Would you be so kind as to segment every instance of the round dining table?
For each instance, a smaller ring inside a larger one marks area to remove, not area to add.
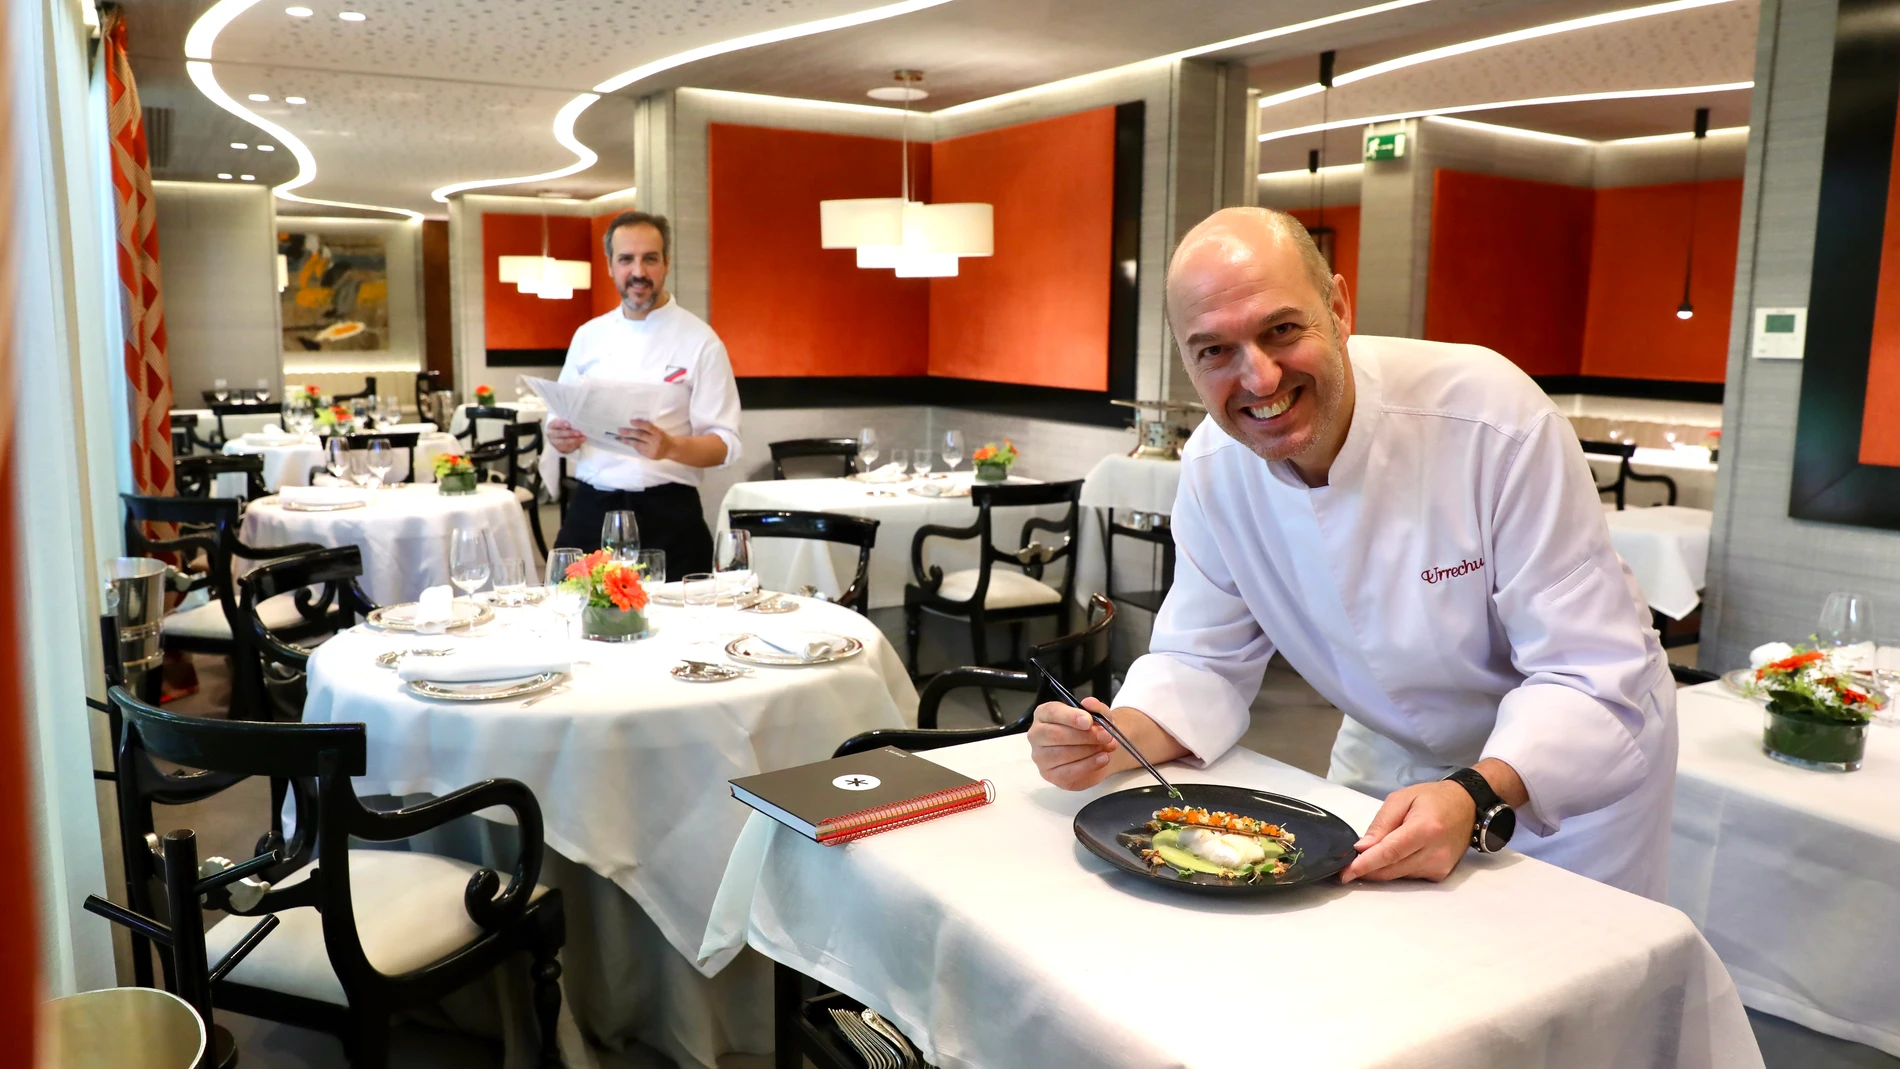
[[[397,484],[366,492],[370,502],[364,506],[333,511],[302,511],[288,507],[279,497],[266,497],[252,503],[245,511],[241,538],[252,546],[310,543],[331,547],[354,545],[363,550],[361,586],[374,603],[388,605],[415,600],[427,588],[448,583],[450,534],[457,529],[476,529],[488,532],[491,573],[495,557],[512,557],[525,561],[533,573],[537,556],[525,515],[513,492],[500,485],[480,484],[473,494],[440,494],[438,484]]]
[[[564,891],[568,923],[563,982],[576,1018],[592,1043],[613,1049],[638,1039],[685,1065],[709,1066],[727,1051],[763,1052],[771,1047],[770,972],[761,957],[698,959],[728,857],[751,810],[731,797],[728,779],[826,759],[841,741],[862,731],[915,724],[917,695],[895,650],[868,618],[818,599],[787,598],[797,609],[780,614],[649,605],[651,635],[637,642],[612,643],[566,638],[565,625],[543,606],[503,607],[471,637],[387,633],[362,624],[322,644],[311,657],[304,721],[366,723],[369,753],[356,791],[411,801],[496,776],[525,782],[540,803],[549,853],[540,880]],[[497,640],[550,640],[576,658],[570,677],[552,690],[497,702],[463,703],[420,698],[374,658],[387,651]],[[684,658],[728,664],[724,644],[749,631],[789,644],[815,631],[857,639],[863,650],[840,661],[792,667],[752,667],[748,675],[715,684],[682,681],[668,672]],[[491,864],[513,855],[512,827],[475,820],[476,831],[421,847]]]
[[[225,455],[258,455],[264,458],[263,478],[267,488],[274,491],[284,486],[309,486],[311,470],[327,463],[324,440],[315,434],[301,436],[255,432],[226,441],[222,450]],[[418,466],[414,482],[434,482],[432,461],[435,456],[458,451],[458,442],[450,435],[438,432],[432,423],[390,425],[382,433],[419,433],[415,452]],[[392,458],[393,466],[387,477],[390,483],[407,481],[409,468],[408,449],[396,449]],[[242,475],[218,476],[218,495],[223,496],[242,496]]]

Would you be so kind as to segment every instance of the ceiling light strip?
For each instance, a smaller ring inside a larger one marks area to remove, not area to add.
[[[454,194],[476,189],[552,180],[569,176],[591,167],[599,156],[574,135],[574,125],[581,114],[601,97],[595,93],[585,93],[572,98],[556,115],[553,125],[553,133],[556,141],[576,155],[576,161],[568,166],[539,174],[515,177],[476,180],[446,185],[433,190],[430,195],[433,200],[444,203]]]
[[[1349,174],[1359,174],[1363,172],[1364,163],[1350,163],[1352,164],[1331,165],[1319,168],[1317,174],[1343,177]],[[1260,172],[1256,177],[1272,179],[1310,178],[1315,172],[1305,167],[1269,172]]]
[[[1262,97],[1258,102],[1258,106],[1263,109],[1314,95],[1323,91],[1325,87],[1318,82],[1314,82],[1294,89]]]
[[[1446,115],[1433,115],[1426,117],[1432,122],[1485,133],[1556,143],[1588,147],[1599,143],[1593,140],[1577,137],[1496,124],[1485,123]]]
[[[1163,58],[1173,59],[1188,58],[1286,36],[1424,3],[1430,0],[1388,0],[1378,4],[1271,29],[1177,52]]]
[[[1634,145],[1694,139],[1693,130],[1680,132],[1613,139],[1601,142],[1598,144],[1615,146]],[[1707,132],[1707,137],[1747,135],[1750,128],[1746,125],[1736,127],[1712,129]]]
[[[1508,108],[1623,99],[1635,99],[1738,91],[1753,89],[1753,80],[1711,85],[1588,93],[1462,105],[1340,120],[1291,128],[1260,134],[1257,139],[1262,142],[1330,130],[1417,118]]]
[[[804,108],[819,108],[880,117],[893,118],[903,115],[905,110],[896,107],[804,98],[800,98],[693,87],[689,91],[693,93],[723,99],[735,103],[754,103],[762,105],[786,105]],[[910,114],[919,115],[926,113],[914,109]]]
[[[1736,0],[1671,0],[1664,3],[1603,13],[1504,33],[1407,55],[1340,74],[1334,80],[1334,86],[1338,87],[1415,65],[1491,48],[1573,31],[1731,2]]]

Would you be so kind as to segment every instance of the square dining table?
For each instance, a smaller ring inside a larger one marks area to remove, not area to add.
[[[716,956],[743,944],[851,996],[897,1024],[935,1066],[1130,1069],[1280,1065],[1314,1069],[1559,1069],[1618,1066],[1743,1069],[1763,1065],[1745,1011],[1720,960],[1682,912],[1515,853],[1469,856],[1446,882],[1327,883],[1248,897],[1207,897],[1117,871],[1079,846],[1070,827],[1079,808],[1107,791],[1141,785],[1146,774],[1122,775],[1091,791],[1069,793],[1040,780],[1021,736],[931,751],[926,758],[996,786],[992,805],[837,847],[823,847],[761,815],[752,815],[729,866],[701,955]],[[1363,830],[1379,801],[1238,747],[1203,770],[1168,766],[1177,782],[1222,782],[1290,795],[1326,808]]]

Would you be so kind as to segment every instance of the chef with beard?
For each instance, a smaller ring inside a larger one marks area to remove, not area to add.
[[[658,410],[633,412],[612,437],[638,455],[599,447],[564,419],[549,419],[545,429],[552,450],[573,459],[574,487],[555,546],[597,549],[606,512],[627,509],[636,513],[642,549],[664,550],[669,575],[712,571],[712,543],[698,492],[701,470],[728,466],[740,457],[738,390],[724,345],[706,322],[680,306],[665,287],[669,269],[670,227],[664,216],[629,210],[612,219],[603,239],[610,274],[622,301],[618,307],[583,324],[574,335],[559,380],[564,383],[587,377],[676,387]]]
[[[1176,580],[1156,620],[1148,653],[1132,664],[1111,709],[1087,699],[1151,758],[1210,762],[1238,742],[1274,651],[1345,714],[1328,777],[1385,799],[1341,879],[1446,878],[1469,850],[1514,849],[1653,899],[1662,895],[1677,743],[1673,678],[1629,576],[1611,546],[1595,485],[1570,424],[1525,373],[1496,353],[1474,346],[1352,334],[1351,299],[1297,220],[1265,209],[1226,209],[1201,222],[1178,246],[1167,279],[1168,317],[1188,373],[1210,414],[1187,443],[1171,526],[1178,553]],[[1050,702],[1037,708],[1029,739],[1042,776],[1065,789],[1084,789],[1137,763],[1081,711]]]

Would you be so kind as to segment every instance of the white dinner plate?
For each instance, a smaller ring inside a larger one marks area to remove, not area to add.
[[[326,513],[367,507],[368,501],[359,500],[331,503],[313,503],[285,502],[280,498],[275,500],[284,511],[315,513]]]
[[[534,694],[549,689],[563,678],[564,672],[545,672],[529,676],[506,680],[450,683],[421,680],[408,681],[406,685],[411,692],[420,696],[439,700],[463,702],[482,702],[508,700]]]
[[[414,618],[419,602],[410,602],[377,608],[366,615],[365,622],[384,631],[404,632],[416,632]],[[452,603],[451,621],[444,626],[444,630],[454,630],[478,626],[495,618],[493,609],[466,599],[455,599]]]
[[[764,642],[755,634],[742,635],[730,641],[724,648],[728,656],[743,663],[770,667],[815,665],[829,663],[848,658],[862,652],[863,644],[855,638],[824,632],[799,632],[773,640],[789,649],[796,649],[808,642],[819,641],[829,642],[832,646],[831,652],[824,656],[807,660],[774,648]]]

